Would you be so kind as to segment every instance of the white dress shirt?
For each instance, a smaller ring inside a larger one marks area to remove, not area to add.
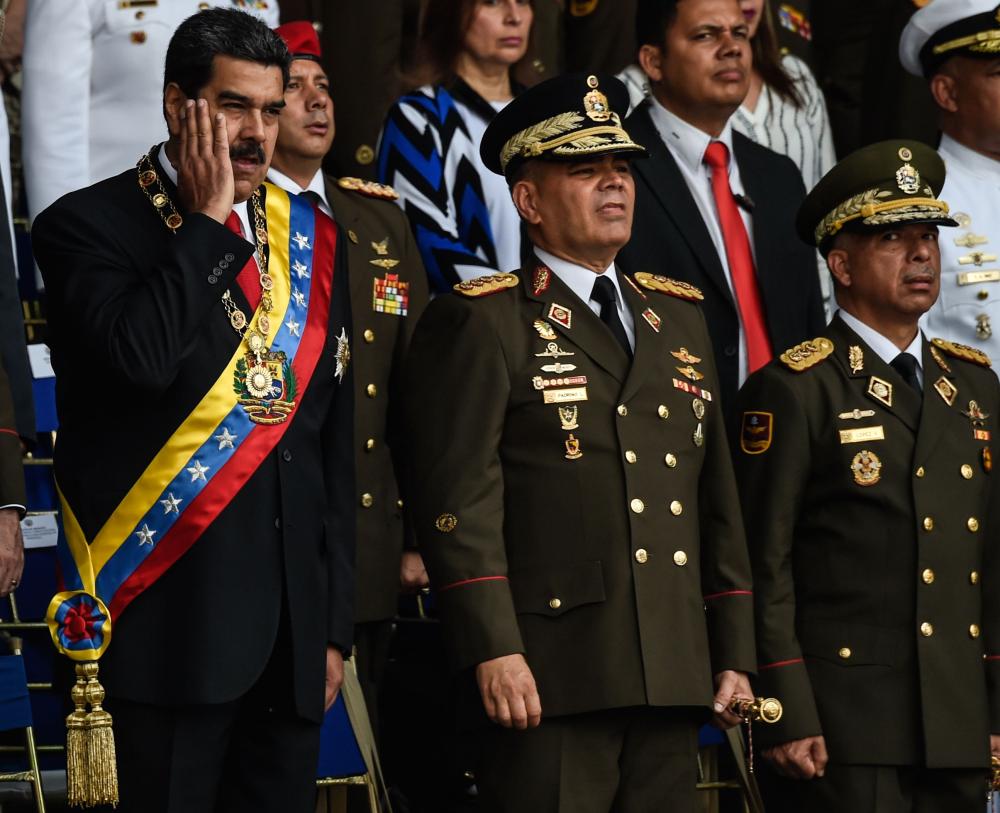
[[[255,247],[254,232],[250,225],[247,211],[248,201],[241,202],[243,203],[234,204],[233,209],[237,214],[240,220],[243,230],[243,237]],[[176,170],[166,155],[165,144],[161,144],[158,149],[157,159],[164,170],[167,176],[176,187],[178,182],[178,175]],[[173,201],[177,205],[177,201]]]
[[[267,180],[290,194],[297,195],[308,191],[316,193],[319,198],[319,208],[328,216],[332,218],[332,209],[327,199],[324,176],[321,170],[317,171],[307,187],[303,188],[295,181],[272,166],[268,169]]]
[[[913,356],[916,361],[916,374],[921,386],[923,386],[922,355],[922,334],[919,328],[913,340],[906,349],[901,351],[892,341],[881,334],[843,309],[838,309],[837,313],[840,317],[885,363],[890,364],[900,353],[905,352]]]
[[[635,349],[635,332],[634,321],[630,310],[625,304],[614,263],[599,275],[592,270],[557,257],[535,246],[535,253],[540,260],[567,285],[578,298],[587,304],[596,315],[600,317],[601,305],[591,298],[596,280],[601,276],[605,276],[611,280],[615,288],[617,310],[632,349]]]
[[[734,195],[745,195],[733,147],[732,125],[729,121],[716,139],[664,108],[653,96],[649,109],[651,118],[661,138],[675,160],[697,206],[716,251],[727,282],[736,300],[726,248],[711,183],[711,168],[704,163],[704,154],[711,142],[720,140],[729,150],[729,183]],[[738,379],[740,386],[748,375],[748,361],[745,331],[740,319],[739,370]],[[751,214],[742,207],[738,208],[744,223],[752,254],[754,253],[753,225]]]

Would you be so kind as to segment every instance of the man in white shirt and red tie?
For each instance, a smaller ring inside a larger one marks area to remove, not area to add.
[[[703,306],[720,375],[723,407],[731,426],[735,393],[748,375],[771,360],[774,349],[793,345],[823,330],[824,320],[821,293],[813,253],[795,238],[794,215],[806,192],[793,162],[734,133],[729,120],[749,90],[750,46],[747,25],[737,0],[640,0],[637,13],[640,64],[650,80],[653,95],[625,121],[631,136],[648,147],[650,159],[635,163],[636,209],[632,240],[618,257],[629,272],[663,273],[700,287],[705,297]]]

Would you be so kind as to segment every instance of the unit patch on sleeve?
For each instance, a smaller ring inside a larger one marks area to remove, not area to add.
[[[740,444],[743,452],[747,454],[761,454],[767,451],[771,445],[773,428],[773,414],[768,412],[756,411],[743,412]]]

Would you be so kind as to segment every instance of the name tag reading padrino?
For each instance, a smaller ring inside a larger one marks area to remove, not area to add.
[[[840,443],[844,444],[862,442],[885,439],[883,426],[878,426],[866,427],[854,429],[839,430]]]
[[[588,401],[587,389],[584,385],[583,387],[578,387],[547,390],[543,392],[544,404],[560,404],[573,402]]]

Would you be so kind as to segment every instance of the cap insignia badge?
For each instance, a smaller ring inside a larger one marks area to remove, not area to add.
[[[904,163],[896,172],[896,182],[899,189],[906,194],[911,195],[918,193],[920,189],[920,175],[917,169],[908,163]]]
[[[607,98],[601,91],[597,90],[598,84],[597,76],[592,75],[587,78],[587,85],[592,89],[585,96],[583,100],[586,114],[592,121],[604,122],[611,118],[611,111],[610,111]]]

